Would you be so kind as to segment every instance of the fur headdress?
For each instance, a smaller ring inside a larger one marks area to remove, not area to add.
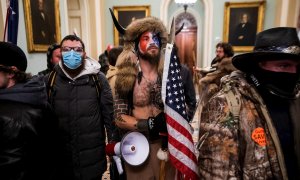
[[[148,31],[152,32],[156,34],[158,33],[160,38],[162,47],[164,47],[167,41],[167,31],[161,20],[155,17],[145,17],[147,18],[139,19],[138,19],[134,21],[130,24],[128,26],[126,29],[124,36],[125,44],[124,42],[125,47],[126,45],[135,46],[135,41],[137,41],[140,35],[145,32]]]
[[[120,33],[124,35],[124,49],[122,53],[118,57],[116,65],[118,70],[115,87],[118,94],[122,97],[127,97],[132,90],[139,71],[138,66],[136,53],[138,41],[140,36],[145,32],[149,31],[159,35],[161,44],[161,48],[165,47],[167,40],[168,35],[165,27],[161,20],[155,17],[147,17],[140,19],[135,20],[128,25],[126,29],[125,29],[119,24],[111,11],[112,16],[116,27]],[[158,71],[162,73],[163,67],[162,55],[159,64]]]

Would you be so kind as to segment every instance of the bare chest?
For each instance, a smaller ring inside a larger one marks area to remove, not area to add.
[[[161,82],[158,78],[158,80],[154,82],[146,80],[143,77],[140,83],[136,82],[134,87],[133,98],[133,103],[134,107],[140,107],[153,106],[159,109],[162,109],[163,107],[161,96]]]

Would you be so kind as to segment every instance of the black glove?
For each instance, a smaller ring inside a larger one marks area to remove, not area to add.
[[[162,111],[160,114],[159,114],[155,117],[149,117],[148,120],[148,125],[150,137],[150,139],[155,140],[153,139],[157,139],[161,136],[159,135],[163,135],[167,134],[167,129],[165,115]]]

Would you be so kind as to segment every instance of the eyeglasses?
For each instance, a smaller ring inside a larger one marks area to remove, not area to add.
[[[73,50],[77,52],[82,53],[83,51],[83,47],[73,47],[65,46],[60,49],[64,52],[67,52]]]

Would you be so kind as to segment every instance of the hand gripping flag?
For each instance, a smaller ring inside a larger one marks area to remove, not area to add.
[[[197,159],[196,158],[191,128],[187,120],[187,114],[186,110],[185,101],[184,89],[180,71],[181,71],[181,66],[175,49],[172,44],[167,44],[165,56],[164,68],[162,87],[162,95],[165,105],[165,111],[167,124],[168,134],[168,149],[170,154],[170,158],[171,162],[177,170],[178,170],[185,180],[193,180],[198,179]]]
[[[13,44],[17,44],[18,28],[19,17],[18,8],[18,0],[9,0],[7,6],[8,6],[7,10],[5,27],[4,32],[4,41],[6,41],[6,33],[7,35],[7,41],[13,43]]]

